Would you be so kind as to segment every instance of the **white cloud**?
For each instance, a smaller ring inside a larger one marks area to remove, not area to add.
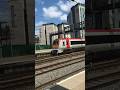
[[[46,23],[47,22],[41,21],[35,24],[36,27]]]
[[[62,12],[58,9],[59,8],[55,6],[51,6],[47,8],[44,7],[43,10],[43,15],[46,17],[53,18],[57,18],[61,16],[62,14]]]
[[[39,11],[37,10],[39,9],[35,8],[35,12]]]
[[[85,4],[85,0],[75,0],[75,1],[80,3]]]
[[[58,0],[60,1],[56,4],[60,7],[61,10],[65,12],[69,12],[71,7],[73,6],[70,4],[73,4],[69,2],[71,1],[63,2],[62,0]]]
[[[65,12],[69,12],[72,6],[73,6],[77,3],[75,2],[81,3],[85,3],[85,0],[74,0],[77,2],[69,1],[63,2],[63,0],[58,0],[60,1],[56,4],[59,6],[61,10]]]
[[[67,14],[62,14],[64,15],[60,16],[60,20],[65,21],[67,21]]]

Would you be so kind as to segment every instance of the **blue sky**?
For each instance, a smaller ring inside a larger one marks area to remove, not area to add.
[[[40,26],[42,24],[49,23],[53,23],[57,24],[62,22],[66,22],[67,20],[67,16],[69,12],[71,7],[75,5],[76,3],[69,0],[35,0],[35,26]],[[75,0],[78,2],[83,3],[86,1],[84,0]],[[35,34],[39,33],[38,32],[37,27],[35,30],[36,33]]]

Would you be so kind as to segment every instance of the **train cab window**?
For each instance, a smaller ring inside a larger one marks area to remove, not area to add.
[[[65,42],[63,42],[63,46],[65,46]]]

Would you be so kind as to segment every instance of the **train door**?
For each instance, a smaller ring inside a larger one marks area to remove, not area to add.
[[[68,37],[66,40],[66,48],[70,48],[70,44],[69,39]]]

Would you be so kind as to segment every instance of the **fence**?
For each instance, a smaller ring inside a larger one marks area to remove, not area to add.
[[[1,54],[2,52],[1,57],[5,57],[18,56],[25,55],[34,54],[35,50],[35,45],[3,45],[5,46],[1,46],[0,49]]]
[[[35,50],[48,49],[52,48],[51,47],[50,45],[35,45]]]

